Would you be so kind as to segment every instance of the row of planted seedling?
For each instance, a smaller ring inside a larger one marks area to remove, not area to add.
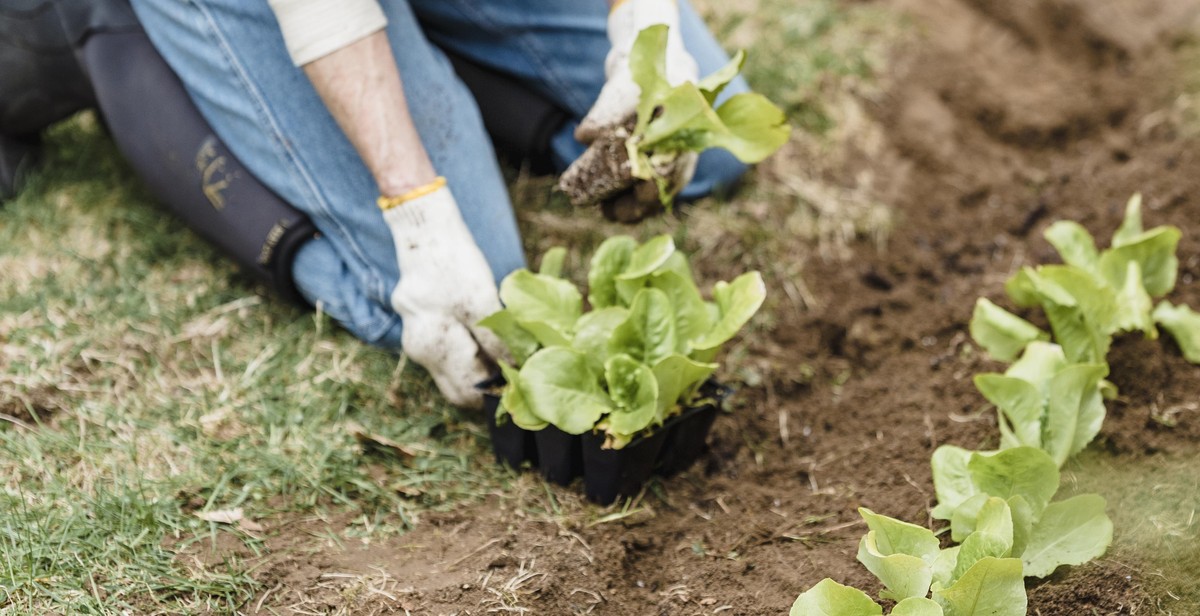
[[[983,298],[978,301],[970,326],[972,338],[996,360],[1013,362],[1003,374],[980,374],[973,379],[980,392],[998,409],[999,450],[971,451],[950,445],[937,448],[930,463],[938,501],[931,517],[948,522],[952,545],[944,549],[935,531],[860,509],[869,530],[860,542],[858,560],[884,584],[880,598],[894,601],[893,616],[1023,616],[1027,609],[1024,577],[1045,577],[1062,565],[1078,565],[1103,555],[1113,537],[1104,499],[1092,493],[1054,501],[1059,485],[1059,468],[1097,436],[1106,414],[1105,400],[1116,397],[1116,389],[1108,380],[1107,354],[1115,334],[1138,331],[1157,339],[1160,327],[1174,337],[1187,360],[1200,364],[1200,313],[1164,300],[1155,307],[1153,301],[1174,289],[1179,265],[1175,253],[1182,233],[1172,226],[1143,230],[1140,195],[1127,205],[1124,222],[1112,237],[1111,246],[1100,252],[1085,228],[1071,221],[1056,222],[1044,232],[1065,263],[1023,268],[1006,283],[1006,293],[1018,307],[1042,309],[1051,333]],[[883,607],[862,591],[825,579],[796,599],[790,616],[866,616],[883,614]]]

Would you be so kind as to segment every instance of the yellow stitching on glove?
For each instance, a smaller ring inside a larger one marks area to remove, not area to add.
[[[409,201],[417,199],[428,195],[439,190],[447,185],[446,177],[438,176],[435,180],[428,184],[417,188],[398,196],[393,196],[389,197],[383,196],[378,197],[377,204],[381,210],[386,211],[399,206]]]

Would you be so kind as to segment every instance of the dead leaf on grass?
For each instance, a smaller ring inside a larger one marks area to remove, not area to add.
[[[355,422],[346,423],[346,429],[366,451],[373,449],[387,451],[407,460],[420,456],[432,454],[432,450],[422,445],[412,444],[403,444],[386,437],[369,432],[361,425]]]
[[[247,518],[244,518],[238,522],[238,529],[248,533],[260,533],[264,531],[265,527],[258,523]]]
[[[196,512],[194,515],[201,520],[224,524],[235,524],[241,522],[244,517],[244,511],[240,508],[233,508],[235,509],[204,511],[205,512]]]
[[[262,533],[265,529],[262,525],[246,517],[242,508],[234,508],[232,509],[207,511],[194,513],[193,515],[202,520],[220,524],[235,525],[239,530],[249,533]]]

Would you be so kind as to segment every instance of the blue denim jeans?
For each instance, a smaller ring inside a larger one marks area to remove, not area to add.
[[[402,323],[390,306],[390,294],[400,278],[390,234],[374,201],[379,192],[371,175],[302,72],[292,64],[267,0],[133,0],[133,6],[154,44],[181,79],[204,116],[237,157],[268,187],[311,217],[321,234],[299,249],[292,268],[300,293],[356,336],[369,343],[399,349]],[[437,172],[447,178],[466,222],[498,280],[526,263],[507,190],[474,100],[453,71],[442,49],[514,75],[574,115],[553,139],[553,156],[563,169],[585,149],[572,137],[576,123],[586,114],[604,82],[603,61],[609,49],[606,33],[607,4],[601,0],[380,0],[388,19],[387,31],[403,80],[412,117]],[[705,75],[717,69],[729,59],[691,7],[681,0],[683,39]],[[701,157],[694,182],[685,189],[684,198],[700,196],[739,177],[746,169],[725,151],[710,151]],[[747,89],[740,80],[726,89],[726,96]]]

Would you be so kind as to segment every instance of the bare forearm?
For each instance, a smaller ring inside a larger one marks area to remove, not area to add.
[[[410,116],[401,79],[386,33],[382,30],[305,65],[303,69],[331,113],[360,155],[377,182],[381,194],[387,196],[399,195],[434,181],[436,174]]]

